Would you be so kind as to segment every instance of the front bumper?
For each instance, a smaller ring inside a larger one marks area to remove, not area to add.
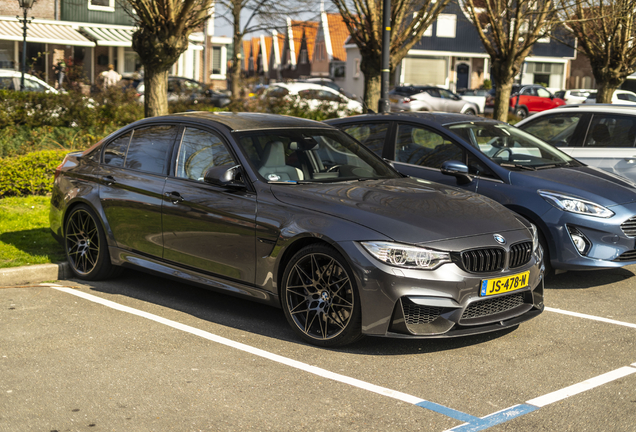
[[[520,267],[496,272],[475,274],[465,271],[454,263],[447,263],[432,271],[403,269],[386,265],[374,259],[358,243],[348,242],[340,245],[351,260],[352,269],[356,276],[362,308],[362,332],[367,335],[394,337],[433,338],[454,337],[489,332],[515,326],[536,316],[543,311],[543,279],[544,269],[540,247],[532,256],[528,263]],[[483,280],[523,273],[529,271],[528,285],[524,288],[499,295],[480,297],[480,290]]]
[[[636,264],[636,237],[626,235],[620,225],[636,216],[636,203],[610,207],[616,214],[609,218],[602,218],[587,216],[566,212],[553,208],[543,215],[542,219],[547,224],[552,242],[550,246],[551,263],[554,268],[566,270],[587,270],[622,267],[631,264]],[[577,232],[583,236],[588,245],[583,253],[579,252],[573,243],[572,234]]]

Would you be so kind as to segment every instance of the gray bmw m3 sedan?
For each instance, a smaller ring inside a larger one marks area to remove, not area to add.
[[[282,308],[291,327],[303,340],[323,347],[350,344],[364,335],[419,338],[448,337],[481,333],[512,327],[540,314],[544,308],[542,251],[535,226],[488,198],[425,180],[406,178],[347,134],[320,122],[268,114],[193,112],[141,120],[118,130],[86,151],[70,153],[56,171],[49,218],[53,234],[64,246],[71,269],[79,279],[94,280],[113,276],[125,266]]]

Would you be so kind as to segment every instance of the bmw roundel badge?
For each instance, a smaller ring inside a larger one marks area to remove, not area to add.
[[[498,243],[502,245],[506,244],[506,240],[502,235],[498,234],[493,234],[494,238]]]

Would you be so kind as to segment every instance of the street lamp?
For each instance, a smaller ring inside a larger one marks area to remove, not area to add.
[[[17,17],[19,22],[23,23],[23,45],[22,56],[21,79],[20,90],[24,92],[25,84],[24,86],[25,80],[26,58],[27,43],[26,41],[27,33],[27,24],[31,22],[27,18],[28,10],[32,8],[32,7],[36,0],[18,0],[19,6],[23,9],[24,13],[24,18]]]

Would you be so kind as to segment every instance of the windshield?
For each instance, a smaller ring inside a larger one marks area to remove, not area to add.
[[[460,136],[467,142],[477,148],[494,162],[504,167],[530,170],[560,166],[579,166],[580,164],[566,154],[535,137],[506,123],[476,122],[446,125],[448,129]]]
[[[237,134],[237,140],[255,169],[266,181],[276,183],[282,182],[291,183],[346,181],[376,179],[397,178],[402,177],[387,164],[370,151],[341,131],[321,129],[311,130],[288,130],[265,130]]]

